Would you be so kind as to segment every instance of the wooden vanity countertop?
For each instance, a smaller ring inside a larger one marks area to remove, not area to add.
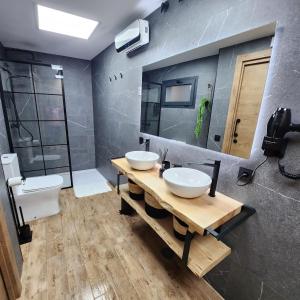
[[[175,215],[190,226],[190,231],[196,231],[203,236],[206,228],[215,229],[240,213],[243,204],[221,193],[217,192],[215,197],[211,197],[207,194],[197,198],[189,199],[182,198],[172,194],[163,179],[159,177],[159,172],[160,164],[151,170],[143,171],[132,169],[125,158],[112,159],[112,164],[124,175],[132,180],[155,198],[160,204],[163,207],[170,212]]]

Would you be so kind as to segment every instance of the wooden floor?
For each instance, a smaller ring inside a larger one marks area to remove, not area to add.
[[[122,216],[118,213],[120,202],[118,195],[114,192],[83,198],[75,199],[72,188],[61,192],[60,197],[62,212],[58,215],[32,222],[33,239],[31,243],[22,246],[24,261],[22,277],[22,295],[20,299],[141,299],[222,299],[203,279],[199,279],[183,266],[177,256],[168,261],[161,254],[161,250],[165,245],[157,235],[137,216],[132,217]]]

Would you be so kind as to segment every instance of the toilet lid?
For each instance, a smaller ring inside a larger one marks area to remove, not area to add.
[[[56,187],[62,185],[63,183],[63,179],[61,176],[57,175],[49,175],[45,176],[35,177],[26,178],[25,184],[21,187],[24,193],[28,192],[32,192],[40,190],[43,190]]]

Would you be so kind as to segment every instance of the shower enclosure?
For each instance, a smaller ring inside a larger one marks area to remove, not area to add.
[[[70,187],[73,185],[67,122],[66,113],[63,79],[63,71],[61,66],[36,63],[19,62],[2,60],[0,63],[0,86],[1,98],[10,148],[10,151],[18,154],[21,172],[26,177],[30,177],[54,174],[58,174],[62,176],[64,180],[64,187]]]

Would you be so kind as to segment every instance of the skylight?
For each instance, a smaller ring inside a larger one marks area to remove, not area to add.
[[[88,39],[98,24],[98,22],[96,21],[77,16],[72,14],[57,10],[46,7],[45,6],[37,5],[38,17],[38,25],[39,29],[66,35],[75,37],[79,38]]]

